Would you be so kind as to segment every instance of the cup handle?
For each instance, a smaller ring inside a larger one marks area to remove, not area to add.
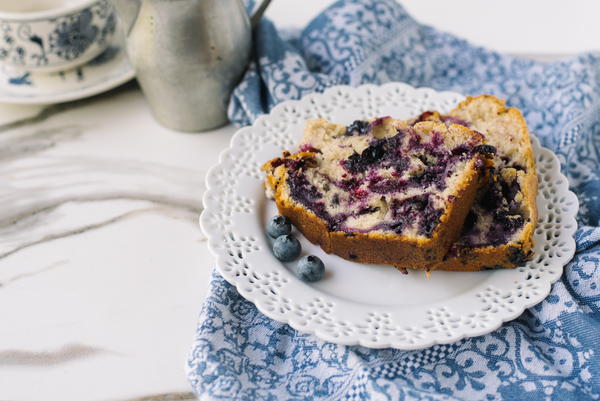
[[[253,28],[257,25],[267,8],[270,4],[272,0],[263,0],[252,16],[251,15],[250,20],[252,28]]]

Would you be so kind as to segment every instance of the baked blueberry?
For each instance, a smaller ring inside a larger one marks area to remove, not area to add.
[[[277,238],[283,235],[290,234],[292,227],[290,220],[284,216],[279,215],[274,217],[268,222],[267,227],[267,233],[273,238]]]
[[[370,164],[374,163],[378,161],[382,158],[385,153],[384,144],[383,142],[378,142],[369,146],[363,151],[362,155],[363,161],[364,159],[365,164]]]
[[[295,259],[300,255],[301,249],[301,244],[294,236],[290,234],[278,236],[273,245],[273,252],[276,258],[281,261],[286,262],[291,261]]]
[[[362,135],[364,135],[368,133],[370,129],[370,123],[367,121],[356,120],[348,126],[347,127],[345,136],[351,136],[355,134]]]
[[[377,141],[370,145],[359,154],[356,151],[351,155],[343,163],[348,171],[354,173],[364,172],[371,165],[381,160],[385,153],[384,141]]]
[[[320,258],[311,254],[300,259],[298,263],[295,268],[295,273],[298,277],[304,281],[310,282],[314,282],[322,279],[325,270],[324,265]]]
[[[492,155],[496,154],[496,147],[495,147],[491,145],[483,144],[484,145],[480,145],[476,146],[474,150],[477,152],[484,154]]]

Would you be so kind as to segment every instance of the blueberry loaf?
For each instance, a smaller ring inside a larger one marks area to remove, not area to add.
[[[290,218],[297,228],[312,242],[320,245],[325,251],[356,262],[390,265],[428,270],[431,265],[441,261],[460,234],[465,219],[473,203],[495,149],[486,144],[482,135],[460,124],[448,124],[438,121],[408,122],[385,117],[369,121],[357,121],[346,127],[320,119],[309,121],[298,153],[285,155],[265,163],[267,194],[274,198],[280,213]]]
[[[533,244],[533,235],[537,221],[536,193],[537,189],[537,179],[534,160],[529,135],[525,121],[518,109],[505,107],[504,101],[489,95],[483,95],[476,97],[469,97],[446,116],[441,116],[435,112],[425,112],[411,123],[419,123],[424,120],[451,123],[459,123],[472,128],[484,135],[488,144],[493,145],[497,150],[489,182],[479,190],[475,203],[466,218],[461,237],[452,247],[443,261],[432,265],[432,269],[472,271],[517,267],[531,256]]]

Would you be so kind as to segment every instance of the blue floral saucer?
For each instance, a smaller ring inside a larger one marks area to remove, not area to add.
[[[107,91],[128,81],[134,77],[135,73],[128,61],[125,52],[125,41],[121,34],[117,34],[112,44],[101,54],[85,64],[69,70],[49,73],[20,71],[18,72],[0,69],[0,103],[27,104],[49,104],[65,102],[89,97]]]

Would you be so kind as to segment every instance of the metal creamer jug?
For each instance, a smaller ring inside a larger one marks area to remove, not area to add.
[[[231,92],[245,70],[250,56],[252,35],[251,28],[260,18],[270,0],[263,1],[252,18],[252,24],[244,6],[240,0],[112,0],[126,37],[128,57],[136,72],[136,76],[153,114],[158,122],[171,129],[190,132],[207,130],[227,123],[226,109]]]

